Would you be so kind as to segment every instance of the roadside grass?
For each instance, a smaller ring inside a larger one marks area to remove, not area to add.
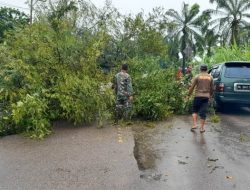
[[[239,141],[243,143],[244,142],[250,142],[250,136],[245,134],[240,134],[239,140],[241,140]]]

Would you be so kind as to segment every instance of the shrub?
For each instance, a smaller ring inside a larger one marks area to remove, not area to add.
[[[210,58],[211,57],[206,57],[205,60],[205,62],[209,64],[211,66],[215,64],[216,64],[228,61],[249,61],[250,57],[250,47],[246,46],[242,47],[224,47],[216,48],[215,54]]]
[[[138,59],[136,58],[130,61],[130,67],[133,83],[135,93],[134,108],[134,115],[145,119],[156,120],[162,119],[174,113],[182,113],[184,106],[184,93],[186,89],[182,87],[184,86],[180,82],[175,80],[175,74],[174,69],[170,68],[164,69],[161,68],[159,59],[155,58],[150,57],[143,59]]]
[[[51,122],[56,119],[66,119],[78,123],[87,123],[92,122],[98,119],[99,123],[108,116],[109,109],[114,99],[111,89],[107,88],[101,91],[101,83],[105,84],[110,81],[109,75],[105,75],[97,66],[96,60],[100,54],[105,37],[101,32],[82,38],[74,33],[66,21],[61,21],[60,31],[54,31],[48,23],[38,22],[29,27],[14,34],[10,35],[6,38],[6,45],[0,46],[0,56],[1,60],[0,67],[0,103],[4,102],[1,112],[5,116],[0,119],[0,133],[4,134],[9,128],[14,129],[18,129],[18,132],[24,132],[33,138],[42,138],[51,133]]]
[[[50,134],[51,125],[47,116],[48,104],[47,100],[43,98],[42,98],[38,96],[40,95],[36,94],[31,95],[27,94],[23,99],[11,105],[12,109],[12,118],[16,125],[20,127],[32,138],[36,138],[40,139],[49,134]]]

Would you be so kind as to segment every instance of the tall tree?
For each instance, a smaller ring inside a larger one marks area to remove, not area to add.
[[[246,20],[250,18],[249,9],[250,11],[250,1],[248,0],[210,0],[211,3],[215,3],[218,5],[217,6],[216,10],[208,10],[209,12],[218,17],[211,22],[212,26],[217,29],[221,34],[223,41],[224,44],[229,43],[232,45],[239,45],[240,41],[240,34],[245,27],[250,25],[248,21]]]
[[[210,28],[211,15],[209,12],[205,11],[201,15],[199,23],[201,27],[202,34],[203,37],[198,40],[195,45],[195,46],[198,51],[198,52],[203,54],[206,53],[206,55],[210,57],[212,54],[212,48],[218,44],[220,36],[214,30]]]
[[[201,28],[199,25],[200,16],[199,15],[199,8],[200,8],[198,4],[194,4],[190,8],[188,4],[184,3],[183,4],[181,14],[180,14],[176,11],[172,9],[168,10],[166,13],[172,20],[172,24],[171,25],[175,27],[172,31],[172,37],[176,36],[179,38],[180,42],[180,51],[182,55],[183,59],[182,66],[183,72],[185,69],[186,62],[187,56],[187,50],[192,48],[190,47],[193,46],[194,42],[197,38],[200,38],[200,34]]]
[[[48,18],[54,30],[58,31],[59,27],[59,21],[65,17],[67,17],[67,13],[68,14],[73,11],[74,13],[77,9],[75,1],[71,0],[60,0],[56,3],[58,4],[53,4],[51,0],[49,2],[52,12],[50,13]],[[74,23],[75,25],[75,20]]]
[[[4,33],[9,30],[15,29],[17,27],[22,26],[28,24],[29,18],[28,20],[28,16],[24,13],[19,11],[19,10],[11,8],[4,7],[0,7],[0,41],[2,41],[4,36]]]

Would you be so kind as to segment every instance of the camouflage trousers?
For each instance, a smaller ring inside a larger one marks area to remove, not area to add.
[[[118,122],[119,119],[130,120],[131,118],[132,108],[132,104],[127,97],[117,97],[115,109],[115,122]]]

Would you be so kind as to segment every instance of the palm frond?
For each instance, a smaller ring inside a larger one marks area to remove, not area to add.
[[[226,44],[229,44],[231,39],[232,34],[232,30],[231,32],[230,27],[225,28],[223,31],[222,29],[221,35],[223,39]]]
[[[218,18],[213,20],[209,23],[211,27],[212,26],[213,28],[217,28],[217,30],[222,30],[220,29],[224,27],[224,25],[230,25],[231,22],[231,18],[229,17],[224,17],[222,18]]]
[[[219,29],[224,28],[222,27],[227,27],[231,25],[231,21],[229,17],[223,17],[225,18],[221,18],[219,24]]]
[[[245,20],[241,20],[240,23],[240,25],[241,23],[243,27],[250,27],[250,23],[249,22]]]
[[[244,12],[249,10],[250,8],[250,4],[249,0],[245,1],[244,0],[245,4],[244,5],[243,3],[239,10],[239,12],[243,13]]]
[[[237,8],[237,1],[239,0],[227,0],[226,2],[225,0],[224,7],[224,8],[228,10],[230,12],[234,12]]]
[[[178,38],[181,32],[182,32],[182,28],[180,28],[178,29],[174,31],[173,30],[172,36],[178,36]]]
[[[229,14],[226,12],[224,12],[218,9],[214,10],[215,9],[209,9],[207,10],[210,14],[218,16],[223,15],[223,16]]]
[[[179,21],[183,22],[183,20],[179,14],[178,12],[173,9],[169,9],[165,14],[168,16],[169,16],[178,21]]]
[[[197,36],[201,36],[202,34],[200,30],[201,29],[198,29],[194,27],[188,27],[188,32],[193,35]]]
[[[184,2],[183,5],[181,13],[182,13],[182,17],[185,23],[189,10],[188,12],[188,7],[189,5]]]
[[[250,18],[250,14],[246,13],[244,14],[242,14],[243,19],[245,17],[246,18]]]
[[[185,21],[189,22],[195,19],[199,13],[199,10],[200,6],[198,4],[194,4],[189,11],[187,15],[187,20]]]

